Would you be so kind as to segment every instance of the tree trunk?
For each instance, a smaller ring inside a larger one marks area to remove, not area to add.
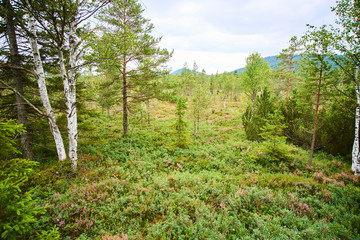
[[[199,129],[200,115],[200,111],[198,111],[197,114],[197,133],[199,133]]]
[[[293,52],[291,56],[289,67],[289,73],[287,85],[286,100],[289,98],[290,85],[291,81],[291,74],[292,66],[294,55],[295,52]]]
[[[6,33],[8,37],[10,53],[10,63],[15,66],[20,66],[21,62],[20,56],[19,54],[15,27],[14,22],[14,18],[13,13],[11,9],[10,1],[8,0],[4,4],[8,11],[7,18],[7,24]],[[23,124],[25,128],[28,121],[27,117],[25,101],[17,94],[15,94],[16,98],[17,111],[18,121],[19,124]],[[30,137],[28,132],[22,132],[21,135],[21,145],[24,152],[24,157],[28,159],[33,159],[33,154]],[[24,75],[20,70],[16,69],[12,69],[13,79],[14,77],[15,88],[17,92],[24,96],[23,84],[24,80]]]
[[[197,123],[196,118],[197,112],[195,108],[194,113],[194,131],[193,135],[194,133],[194,138],[196,138],[197,128]]]
[[[147,114],[147,121],[149,126],[150,124],[150,101],[148,98],[147,103],[147,111],[148,109]]]
[[[128,105],[127,88],[127,81],[126,74],[123,74],[123,131],[125,136],[129,135],[128,134]],[[123,72],[126,73],[126,71]]]
[[[358,73],[359,67],[356,67],[355,82],[355,86],[357,99],[357,103],[355,119],[355,134],[353,146],[352,157],[352,169],[355,173],[355,175],[359,175],[360,173],[360,168],[359,149],[359,134],[360,114],[360,93],[358,81]]]
[[[318,119],[318,113],[319,107],[320,93],[322,77],[322,69],[320,69],[320,74],[318,83],[318,87],[316,97],[315,113],[315,117],[314,126],[312,142],[311,147],[309,160],[308,165],[310,167],[312,166],[312,162],[313,154],[315,146],[316,133],[317,129]]]
[[[77,21],[73,15],[70,23],[69,36],[69,51],[70,55],[69,56],[69,102],[67,118],[68,118],[68,127],[69,149],[69,158],[71,159],[72,165],[73,170],[76,171],[78,158],[77,155],[77,140],[78,136],[77,119],[76,94],[77,69],[78,52],[76,50],[78,46],[76,35]]]
[[[256,94],[255,97],[253,95],[252,100],[252,109],[250,118],[250,122],[252,122],[253,117],[255,108],[255,102]]]
[[[54,138],[55,143],[59,160],[66,160],[66,154],[61,134],[57,125],[55,115],[50,103],[47,91],[45,80],[45,76],[41,59],[37,42],[37,37],[35,27],[35,23],[34,19],[31,15],[28,22],[28,26],[30,33],[30,41],[34,63],[35,68],[37,75],[37,80],[41,98],[44,107],[47,115],[51,131]]]

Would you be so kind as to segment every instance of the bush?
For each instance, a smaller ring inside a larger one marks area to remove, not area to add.
[[[0,162],[0,239],[28,239],[34,237],[36,233],[40,239],[49,239],[48,237],[56,240],[58,235],[56,227],[49,231],[35,230],[33,224],[37,222],[37,217],[46,211],[43,207],[39,206],[36,201],[32,199],[32,194],[35,189],[27,190],[25,185],[28,181],[30,176],[34,175],[34,168],[39,164],[36,162],[19,158],[6,161]],[[19,152],[14,147],[14,141],[10,138],[15,134],[22,131],[22,127],[11,121],[0,124],[0,129],[1,135],[0,142],[0,146],[7,146],[8,148],[5,154],[11,154]]]
[[[260,129],[263,128],[265,124],[269,114],[271,114],[274,112],[275,108],[274,98],[272,98],[269,89],[265,88],[260,96],[257,97],[255,101],[255,108],[253,113],[252,106],[248,106],[245,112],[242,117],[242,120],[246,135],[248,139],[253,140],[258,140],[262,139],[261,134],[262,130]]]

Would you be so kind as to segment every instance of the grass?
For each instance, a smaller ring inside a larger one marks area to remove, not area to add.
[[[54,162],[43,166],[32,184],[39,185],[35,193],[40,205],[47,206],[47,213],[39,219],[38,227],[57,225],[62,239],[355,239],[360,237],[360,179],[353,176],[348,160],[319,152],[315,154],[313,168],[307,168],[308,151],[290,144],[281,144],[275,154],[266,142],[255,142],[247,141],[241,125],[240,115],[244,107],[242,103],[227,103],[225,110],[222,102],[214,102],[202,119],[198,136],[191,136],[191,141],[188,148],[183,149],[173,146],[177,139],[174,135],[175,105],[153,100],[151,114],[151,126],[144,119],[136,125],[129,124],[133,129],[131,137],[121,137],[121,115],[113,115],[110,120],[98,113],[84,121],[81,126],[86,130],[80,136],[81,150],[78,173],[73,175],[69,163]],[[191,122],[190,110],[186,118]]]

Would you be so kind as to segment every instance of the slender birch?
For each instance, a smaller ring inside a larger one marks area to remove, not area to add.
[[[355,87],[357,99],[357,104],[355,116],[355,132],[353,148],[352,155],[352,169],[355,173],[356,175],[360,174],[360,165],[359,146],[359,135],[360,115],[360,93],[358,79],[358,74],[359,68],[357,65],[356,70],[354,82],[355,80]]]
[[[359,147],[360,113],[360,88],[358,80],[358,74],[360,63],[360,26],[359,22],[360,6],[360,1],[356,0],[337,0],[337,5],[331,10],[337,14],[336,22],[342,29],[332,27],[333,36],[332,43],[335,48],[343,54],[347,63],[356,68],[354,77],[354,67],[349,71],[342,66],[342,61],[335,61],[349,78],[353,79],[357,98],[357,105],[355,115],[355,126],[354,141],[352,155],[352,170],[355,171],[355,175],[360,175],[360,160]]]
[[[33,16],[29,15],[28,24],[28,28],[30,33],[29,38],[31,46],[35,69],[37,76],[38,87],[40,92],[41,99],[47,115],[51,131],[54,138],[55,143],[59,160],[66,160],[66,155],[65,148],[63,142],[60,131],[56,123],[55,115],[50,103],[49,99],[46,85],[45,76],[38,46],[37,40],[37,36],[35,26],[35,20]]]

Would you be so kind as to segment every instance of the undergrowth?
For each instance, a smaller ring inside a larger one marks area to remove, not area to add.
[[[38,176],[34,177],[31,184],[39,186],[34,190],[34,195],[46,208],[47,214],[43,215],[38,222],[38,226],[57,226],[61,235],[61,239],[355,239],[360,237],[360,179],[350,171],[348,160],[319,152],[315,154],[313,168],[307,168],[308,151],[287,143],[278,144],[274,152],[271,142],[246,141],[236,104],[225,109],[218,108],[200,123],[200,130],[197,136],[190,137],[189,145],[185,148],[175,147],[176,137],[171,128],[175,121],[175,116],[156,111],[150,126],[144,121],[134,127],[131,136],[123,137],[118,133],[120,116],[113,116],[113,119],[100,118],[93,122],[92,130],[95,134],[95,141],[90,141],[90,135],[83,134],[82,151],[77,174],[72,174],[69,162],[56,162],[40,167]],[[167,108],[163,102],[161,107]]]

